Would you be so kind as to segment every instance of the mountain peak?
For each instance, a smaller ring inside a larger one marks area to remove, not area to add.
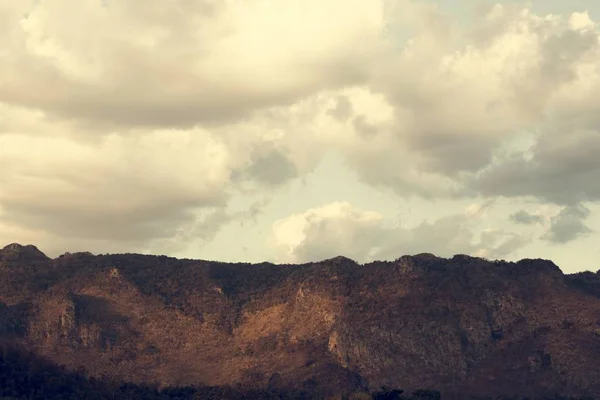
[[[327,259],[320,262],[323,263],[340,264],[357,265],[356,261],[353,260],[347,257],[340,255],[337,256],[329,259]]]
[[[24,246],[18,243],[13,243],[6,245],[2,250],[3,252],[18,251],[19,251],[24,248]]]
[[[18,243],[11,243],[0,250],[0,261],[45,261],[50,259],[35,246],[30,244],[28,245],[22,245]]]

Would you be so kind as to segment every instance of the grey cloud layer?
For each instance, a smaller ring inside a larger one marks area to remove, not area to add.
[[[592,129],[580,130],[571,130],[566,126],[564,130],[550,129],[543,133],[531,150],[532,156],[517,155],[503,162],[491,167],[473,180],[472,185],[486,195],[522,196],[533,195],[545,201],[561,204],[576,204],[583,201],[600,201],[600,164],[598,156],[600,149],[600,132]]]
[[[588,209],[580,205],[576,206],[566,207],[557,215],[551,219],[551,225],[549,231],[541,238],[553,243],[564,244],[574,240],[581,236],[593,231],[583,223],[590,213]]]
[[[528,225],[537,223],[541,223],[543,221],[543,217],[539,215],[529,213],[524,210],[520,210],[510,216],[510,219],[516,223]]]

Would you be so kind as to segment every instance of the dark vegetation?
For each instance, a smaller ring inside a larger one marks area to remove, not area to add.
[[[127,400],[131,399],[166,400],[176,399],[180,400],[211,399],[236,400],[301,400],[317,399],[308,393],[300,391],[255,390],[227,387],[175,387],[159,388],[155,385],[139,385],[117,381],[108,377],[99,378],[87,377],[84,371],[70,372],[30,352],[5,344],[0,344],[0,400],[74,400],[78,399],[97,400]],[[441,400],[441,392],[434,390],[418,390],[409,395],[405,394],[403,390],[384,388],[372,393],[358,392],[349,395],[329,396],[331,400],[343,399],[354,400]],[[473,397],[465,396],[464,399],[483,400],[534,400],[534,398],[516,396],[512,397]],[[550,400],[577,400],[572,397],[553,396],[538,398]],[[594,400],[592,397],[578,399]]]
[[[69,372],[64,367],[60,367],[29,352],[5,344],[0,346],[0,400],[18,399],[37,400],[87,399],[92,400],[134,399],[163,400],[176,399],[180,400],[207,399],[241,400],[246,399],[266,400],[275,399],[306,399],[311,398],[305,393],[300,392],[282,393],[275,391],[244,390],[228,387],[175,387],[160,388],[156,385],[140,385],[117,381],[108,377],[99,378],[87,377],[84,371]]]

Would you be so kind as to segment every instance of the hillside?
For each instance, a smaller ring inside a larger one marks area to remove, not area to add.
[[[565,275],[551,261],[526,259],[518,262],[491,261],[459,255],[446,259],[427,254],[402,257],[392,262],[377,262],[361,265],[343,257],[303,265],[235,264],[132,254],[98,255],[75,253],[51,259],[34,247],[11,244],[0,251],[0,341],[23,348],[57,364],[96,377],[112,377],[134,383],[164,386],[233,386],[250,390],[304,391],[318,397],[388,388],[440,390],[444,399],[478,396],[591,396],[600,398],[600,276],[596,273]]]

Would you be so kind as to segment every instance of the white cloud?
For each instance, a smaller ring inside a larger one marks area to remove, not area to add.
[[[40,109],[65,118],[122,126],[189,126],[202,122],[238,118],[254,108],[289,103],[303,96],[323,89],[355,83],[365,78],[365,68],[379,51],[378,40],[384,23],[382,1],[371,2],[331,0],[327,2],[284,0],[274,3],[266,0],[220,2],[179,0],[169,6],[132,1],[124,3],[86,0],[73,4],[63,1],[41,2],[9,10],[2,47],[8,50],[0,54],[0,101]]]
[[[430,252],[446,257],[461,253],[489,257],[505,257],[526,244],[528,239],[507,233],[499,229],[486,229],[478,236],[477,231],[482,229],[481,220],[485,218],[485,211],[490,205],[486,203],[473,205],[467,208],[464,213],[442,217],[432,222],[424,221],[415,227],[408,228],[388,223],[382,214],[372,211],[362,210],[353,206],[347,202],[335,202],[287,216],[275,222],[272,228],[271,244],[279,251],[280,261],[291,262],[311,262],[342,255],[360,262],[366,262],[379,259],[394,259],[406,254],[415,254],[423,252]]]
[[[0,135],[0,203],[3,207],[1,221],[70,238],[82,237],[116,241],[141,241],[171,235],[177,225],[193,219],[193,210],[199,207],[220,205],[224,200],[223,190],[228,181],[229,153],[223,145],[205,132],[158,131],[136,137],[115,135],[106,136],[99,145],[88,145],[63,138]]]

